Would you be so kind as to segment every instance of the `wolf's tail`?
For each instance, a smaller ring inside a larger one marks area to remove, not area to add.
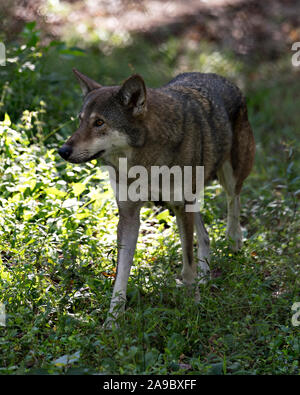
[[[255,153],[255,142],[253,132],[250,124],[248,118],[248,114],[247,109],[246,102],[244,99],[242,104],[233,123],[233,138],[231,154],[231,161],[235,176],[237,180],[236,189],[236,193],[239,194],[242,187],[243,182],[250,172],[253,166]]]

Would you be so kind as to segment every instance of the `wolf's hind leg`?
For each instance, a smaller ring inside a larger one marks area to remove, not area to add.
[[[197,237],[197,242],[198,248],[197,252],[198,266],[198,277],[201,283],[206,283],[207,277],[210,271],[209,267],[210,251],[209,249],[210,245],[209,237],[206,229],[200,212],[195,212],[194,215],[195,224]]]
[[[226,193],[227,199],[227,226],[226,237],[233,242],[232,247],[233,251],[236,251],[240,249],[242,245],[242,233],[240,225],[240,196],[236,190],[236,186],[237,182],[230,162],[229,160],[224,162],[217,174],[219,181],[224,188]]]
[[[193,246],[194,224],[194,213],[190,212],[186,212],[184,206],[173,206],[176,215],[176,219],[179,230],[180,236],[183,255],[183,260],[182,279],[184,284],[189,285],[194,284],[197,274],[197,269],[196,265],[194,261],[193,252]]]

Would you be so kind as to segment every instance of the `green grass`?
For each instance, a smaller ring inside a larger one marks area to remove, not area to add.
[[[234,57],[206,44],[199,50],[187,50],[177,57],[180,40],[171,39],[158,48],[138,40],[102,48],[71,49],[65,43],[52,43],[47,48],[40,47],[33,23],[29,24],[22,36],[27,48],[9,46],[11,63],[0,69],[1,77],[0,172],[0,273],[1,301],[5,304],[7,316],[6,327],[0,327],[0,373],[50,373],[205,374],[299,374],[299,328],[291,324],[293,302],[300,302],[299,224],[299,84],[289,69],[287,60],[283,59],[270,81],[267,65],[258,65],[256,72],[262,74],[258,82],[251,84],[251,70]],[[202,299],[196,305],[186,289],[177,289],[175,279],[181,269],[181,249],[174,218],[160,209],[143,208],[140,237],[128,289],[127,309],[118,329],[103,330],[102,325],[106,317],[112,292],[117,251],[116,244],[117,209],[104,171],[94,162],[78,166],[63,162],[57,154],[57,147],[77,127],[71,117],[75,117],[81,102],[79,90],[70,71],[75,66],[105,84],[119,83],[130,74],[132,67],[144,76],[149,85],[158,86],[176,74],[183,62],[191,70],[216,71],[244,83],[247,88],[250,119],[255,133],[257,148],[255,167],[245,184],[242,196],[242,222],[245,239],[244,248],[234,255],[225,241],[226,209],[224,193],[216,182],[207,188],[203,213],[210,235],[212,280],[200,289]]]

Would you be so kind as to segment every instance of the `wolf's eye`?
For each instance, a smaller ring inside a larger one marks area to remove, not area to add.
[[[101,119],[96,119],[94,123],[94,126],[99,127],[103,125],[104,123],[105,122]]]

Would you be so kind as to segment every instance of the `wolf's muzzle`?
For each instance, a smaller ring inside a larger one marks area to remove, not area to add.
[[[59,154],[63,159],[68,160],[68,159],[70,156],[72,152],[72,147],[68,145],[64,144],[58,151]]]

